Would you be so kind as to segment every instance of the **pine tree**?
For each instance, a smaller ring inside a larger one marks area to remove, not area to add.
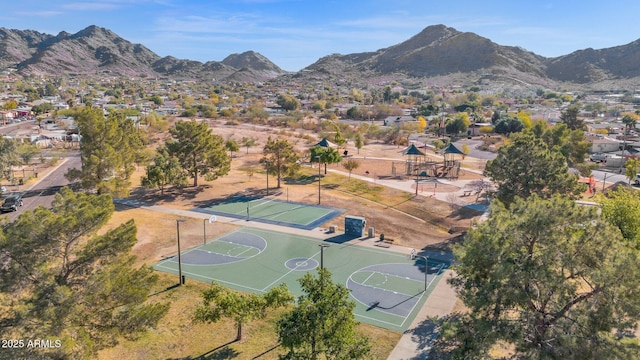
[[[110,218],[114,210],[111,196],[76,193],[64,187],[56,196],[51,210],[43,207],[23,212],[15,222],[8,223],[0,240],[0,261],[3,265],[0,269],[0,306],[8,311],[0,312],[0,335],[33,339],[61,339],[62,347],[49,349],[26,349],[24,354],[15,353],[15,358],[93,358],[98,350],[115,345],[120,336],[134,336],[157,324],[168,310],[168,304],[145,302],[158,277],[149,266],[134,267],[135,257],[129,253],[136,241],[136,226],[131,220],[101,235],[95,234]]]

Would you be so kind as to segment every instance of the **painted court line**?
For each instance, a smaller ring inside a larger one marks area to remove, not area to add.
[[[264,290],[257,289],[247,286],[238,284],[231,282],[218,279],[203,275],[198,274],[183,270],[182,272],[183,274],[187,274],[193,276],[197,278],[203,278],[209,280],[209,282],[214,281],[227,284],[229,285],[243,288],[258,292],[264,292]],[[168,270],[172,270],[168,273],[171,273],[177,270],[172,268],[171,268],[157,264],[156,267],[161,267]]]
[[[423,283],[424,281],[424,279],[420,279],[403,276],[398,275],[384,272],[376,271],[374,271],[374,272],[385,275],[385,276],[392,277],[400,279]]]
[[[198,264],[187,263],[184,261],[182,261],[183,265],[186,265],[194,267],[208,267],[212,266],[225,265],[229,263],[225,263],[219,264],[221,263]],[[191,251],[196,251],[203,252],[208,254],[212,254],[219,255],[223,257],[234,258],[238,257],[227,254],[220,253],[212,251],[198,249],[194,249]],[[172,261],[178,256],[174,256],[173,258],[161,261],[156,266],[166,262],[170,262],[177,263],[177,261]],[[241,258],[237,261],[244,261],[253,257],[253,256],[249,257]],[[184,255],[187,253],[183,253],[183,257]]]
[[[410,295],[405,293],[399,292],[392,290],[362,283],[360,283],[354,280],[350,274],[349,279],[353,282],[362,286],[380,290],[398,295],[405,296],[410,298],[414,296],[415,295]],[[381,273],[379,273],[383,275],[385,274]]]
[[[401,323],[400,327],[403,327],[406,321],[410,318],[416,307],[420,302],[421,301],[423,296],[426,295],[426,291],[422,293],[412,308],[404,319],[405,320]]]
[[[396,327],[403,326],[396,323],[395,323],[378,319],[363,315],[357,314],[354,313],[356,317],[360,317],[366,319],[367,319],[373,322],[381,323]],[[404,321],[400,324],[405,324],[403,323],[407,320],[404,317],[405,321]],[[393,314],[388,314],[391,315],[395,315]]]
[[[258,207],[269,203],[275,201],[272,199],[268,200],[267,200],[251,207],[249,209],[257,208]],[[257,201],[259,200],[254,200]],[[251,200],[250,202],[252,202]]]
[[[298,269],[298,268],[302,266],[303,265],[297,265],[297,266],[286,273],[271,283],[261,290],[263,292],[264,292],[269,288],[279,281]],[[318,252],[309,258],[315,258],[321,252]]]
[[[427,288],[430,288],[433,282],[442,271],[444,267],[445,264],[443,263],[441,263],[438,272],[434,276],[430,282],[428,283]]]
[[[245,247],[248,248],[244,251],[236,255],[235,256],[235,257],[239,257],[245,253],[252,250],[253,249],[258,249],[254,247]],[[260,254],[260,251],[259,252]]]

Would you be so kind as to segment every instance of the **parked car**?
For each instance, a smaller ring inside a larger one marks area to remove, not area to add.
[[[600,153],[595,153],[590,155],[590,161],[598,163],[602,162],[606,162],[607,158],[606,154]]]
[[[22,195],[20,194],[11,194],[3,199],[2,204],[1,206],[0,204],[0,211],[2,212],[6,212],[17,211],[18,207],[23,206],[23,202]]]

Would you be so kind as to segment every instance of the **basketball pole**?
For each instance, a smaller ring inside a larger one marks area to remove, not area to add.
[[[331,246],[329,244],[325,244],[323,243],[319,245],[321,249],[320,258],[320,268],[324,270],[323,259],[324,248]]]
[[[428,278],[428,257],[426,256],[412,254],[413,259],[414,258],[418,257],[423,259],[425,262],[425,270],[424,289],[425,294],[427,290]]]

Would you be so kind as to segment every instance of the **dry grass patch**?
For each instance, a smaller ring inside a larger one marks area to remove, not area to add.
[[[213,324],[192,323],[193,312],[200,303],[200,293],[208,288],[208,284],[190,280],[182,287],[165,290],[177,283],[175,275],[160,273],[160,280],[156,289],[157,295],[152,296],[149,301],[170,302],[171,306],[168,314],[161,320],[156,329],[150,330],[135,340],[121,340],[119,344],[113,348],[104,350],[99,353],[99,359],[175,359],[179,358],[192,359],[253,359],[276,360],[279,354],[284,354],[285,350],[278,346],[276,330],[276,322],[283,310],[272,311],[265,319],[253,321],[243,326],[243,340],[235,343],[236,329],[233,321],[225,319]],[[402,335],[399,333],[360,323],[358,330],[370,338],[372,347],[371,359],[386,359]]]
[[[203,243],[204,227],[206,225],[206,233],[208,241],[238,228],[238,226],[230,224],[217,222],[212,224],[205,223],[204,219],[196,218],[188,218],[172,214],[118,205],[109,222],[98,233],[103,233],[133,218],[137,228],[138,240],[131,251],[137,256],[139,263],[149,263],[156,262],[167,256],[174,256],[177,252],[177,218],[186,220],[180,224],[180,230],[181,250],[185,250]]]

